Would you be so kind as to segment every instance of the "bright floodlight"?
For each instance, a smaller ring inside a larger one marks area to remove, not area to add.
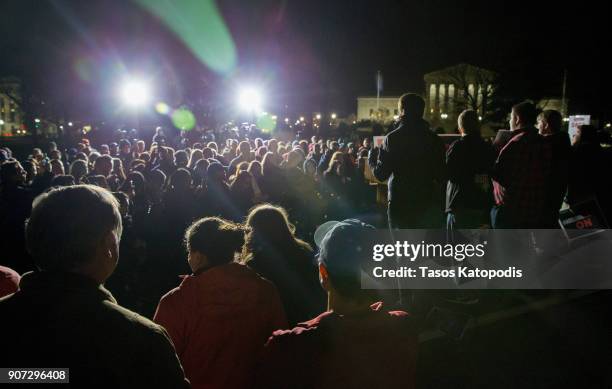
[[[262,102],[262,98],[260,92],[254,89],[250,88],[249,89],[245,89],[240,92],[238,98],[238,104],[241,109],[248,112],[258,112],[261,110]]]
[[[150,96],[149,89],[148,85],[144,82],[140,80],[131,80],[124,84],[121,90],[121,95],[123,102],[127,105],[135,107],[144,105],[148,101]]]

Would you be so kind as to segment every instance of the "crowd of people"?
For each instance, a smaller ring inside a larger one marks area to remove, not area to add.
[[[73,148],[60,149],[52,142],[46,152],[36,147],[26,159],[19,161],[8,148],[0,148],[0,234],[3,238],[0,287],[0,315],[9,350],[15,350],[11,365],[48,365],[50,360],[69,367],[75,380],[158,387],[242,388],[247,387],[385,387],[400,381],[405,388],[414,386],[417,347],[415,319],[403,310],[391,311],[378,300],[376,294],[360,288],[360,270],[354,260],[360,236],[372,231],[372,214],[377,214],[376,187],[367,178],[369,173],[388,186],[387,224],[391,228],[556,228],[563,203],[574,205],[593,200],[610,221],[612,192],[609,183],[596,174],[610,160],[593,126],[582,125],[572,140],[562,129],[562,116],[556,111],[539,112],[529,101],[515,105],[510,114],[510,136],[493,142],[481,137],[478,113],[467,109],[458,118],[459,139],[446,147],[423,118],[424,99],[412,93],[399,99],[400,119],[381,147],[373,147],[371,138],[349,141],[326,139],[283,141],[267,136],[252,138],[238,135],[207,143],[198,138],[172,145],[160,129],[151,140],[121,139],[115,143],[92,146],[85,138]],[[314,230],[325,221],[341,220],[315,245]]]

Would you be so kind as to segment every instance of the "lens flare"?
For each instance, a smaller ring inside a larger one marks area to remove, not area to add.
[[[237,51],[232,37],[214,0],[135,0],[139,5],[164,22],[168,28],[174,32],[200,61],[215,71],[221,73],[228,73],[235,68],[237,60]]]
[[[272,115],[265,113],[264,113],[257,118],[257,127],[259,127],[263,132],[268,133],[272,132],[276,127],[277,123],[277,119]]]
[[[155,106],[155,108],[156,112],[162,115],[168,115],[170,111],[170,108],[166,103],[162,102],[158,102]]]
[[[173,112],[171,117],[173,125],[177,128],[181,130],[187,131],[191,130],[195,127],[196,123],[196,119],[194,114],[188,109],[184,107],[181,107]]]

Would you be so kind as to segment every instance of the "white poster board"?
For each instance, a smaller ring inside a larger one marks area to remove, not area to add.
[[[577,131],[578,126],[583,125],[589,125],[590,123],[590,115],[572,115],[574,116],[569,116],[569,121],[568,132],[570,139],[571,141]]]
[[[381,148],[383,144],[385,136],[374,136],[373,139],[373,147],[377,147]]]

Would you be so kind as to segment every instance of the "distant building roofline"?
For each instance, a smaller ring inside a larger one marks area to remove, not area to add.
[[[382,101],[382,99],[398,99],[402,96],[381,96],[379,97]],[[375,99],[378,97],[376,96],[358,96],[357,99]]]
[[[457,69],[464,68],[468,70],[472,70],[481,72],[492,78],[493,78],[497,75],[494,71],[467,63],[461,63],[454,65],[450,66],[440,69],[429,72],[423,75],[425,80],[431,78],[435,78],[446,75],[451,72]]]

